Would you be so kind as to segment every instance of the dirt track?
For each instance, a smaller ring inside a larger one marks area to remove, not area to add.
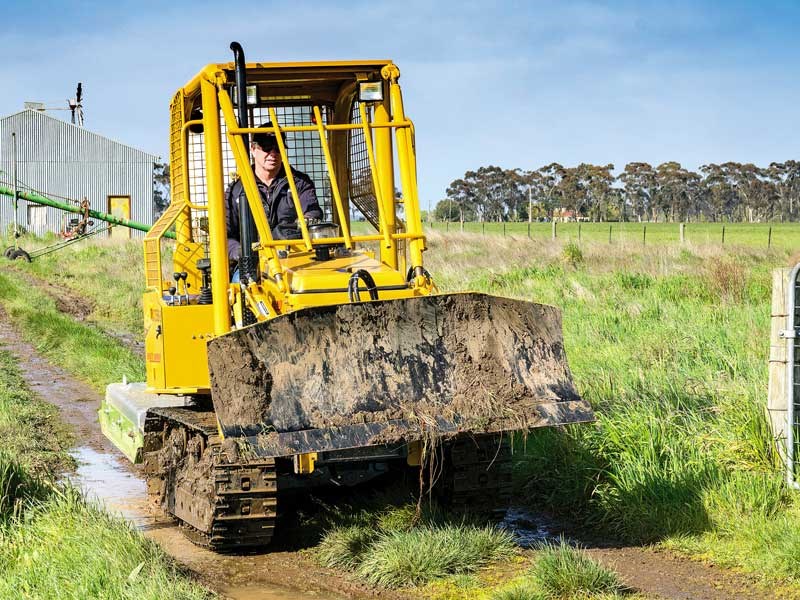
[[[151,512],[146,502],[143,482],[137,473],[100,433],[95,414],[101,395],[42,358],[10,325],[4,312],[0,308],[0,344],[15,354],[31,388],[43,397],[59,407],[65,420],[74,426],[79,445],[74,454],[81,464],[76,479],[86,490],[132,521],[205,584],[228,597],[253,600],[372,598],[377,597],[395,599],[408,598],[406,594],[373,590],[319,567],[300,552],[286,551],[240,556],[222,556],[197,548],[186,540],[172,521]],[[598,544],[588,544],[593,557],[618,571],[628,585],[653,598],[686,599],[723,599],[768,598],[776,596],[743,576],[665,553],[639,547],[602,547]]]

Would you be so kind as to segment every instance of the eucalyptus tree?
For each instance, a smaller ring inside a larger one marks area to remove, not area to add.
[[[539,181],[545,202],[545,204],[548,208],[548,216],[552,217],[556,207],[563,207],[563,201],[560,185],[566,171],[564,167],[558,163],[554,162],[539,168],[536,172],[542,177]]]
[[[774,187],[778,202],[781,217],[787,219],[792,219],[796,217],[796,212],[798,208],[798,196],[800,196],[800,162],[792,160],[781,162],[772,162],[766,170],[766,175]]]
[[[653,202],[653,197],[657,189],[656,172],[650,164],[645,162],[633,162],[627,164],[618,178],[623,184],[626,201],[639,221],[643,220],[650,213]]]

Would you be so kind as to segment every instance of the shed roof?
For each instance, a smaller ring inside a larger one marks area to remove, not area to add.
[[[102,135],[82,127],[77,126],[37,110],[25,109],[0,118],[0,130],[6,124],[16,121],[23,121],[27,123],[36,123],[59,128],[68,135],[79,136],[96,144],[105,145],[112,145],[119,148],[123,148],[137,157],[137,162],[158,162],[160,157]]]

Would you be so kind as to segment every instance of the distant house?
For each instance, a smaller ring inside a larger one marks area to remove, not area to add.
[[[151,225],[155,218],[153,200],[153,169],[158,157],[35,110],[24,110],[0,119],[0,185],[11,188],[14,168],[13,138],[16,138],[16,165],[18,189],[22,191],[32,190],[58,201],[74,203],[86,196],[92,209]],[[17,212],[18,223],[28,231],[38,234],[62,231],[65,212],[20,200]],[[13,219],[13,202],[10,196],[0,194],[0,224],[4,233]],[[112,228],[113,237],[131,237],[131,230],[120,227]]]
[[[556,221],[566,222],[583,221],[588,221],[590,218],[583,216],[579,215],[576,211],[569,209],[556,208],[553,212],[553,220]]]

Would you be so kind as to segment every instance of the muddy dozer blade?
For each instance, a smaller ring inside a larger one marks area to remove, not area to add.
[[[267,453],[278,455],[393,442],[418,438],[423,430],[446,433],[503,431],[590,421],[594,418],[589,404],[580,398],[574,386],[564,352],[560,313],[556,307],[475,293],[466,293],[338,305],[304,309],[221,336],[208,343],[208,355],[214,406],[225,435],[258,436]]]

